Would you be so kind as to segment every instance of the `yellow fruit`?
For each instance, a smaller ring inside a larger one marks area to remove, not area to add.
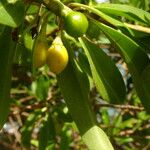
[[[42,67],[44,64],[45,66],[46,60],[48,47],[46,42],[41,40],[37,40],[35,46],[33,54],[33,67],[38,68]]]
[[[63,45],[60,39],[60,38],[57,37],[52,44],[52,46],[48,49],[47,56],[47,64],[52,72],[56,74],[58,74],[62,72],[65,68],[67,66],[68,60],[68,54],[66,49]]]

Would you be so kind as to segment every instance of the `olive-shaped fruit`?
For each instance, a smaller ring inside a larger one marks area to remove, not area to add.
[[[46,60],[48,47],[46,42],[41,40],[37,40],[34,48],[33,55],[33,67],[38,68],[42,67],[44,64],[45,66]]]
[[[57,40],[55,40],[52,45],[48,50],[47,55],[47,64],[52,72],[56,74],[58,74],[62,72],[65,68],[67,66],[68,60],[68,53],[66,49],[61,42],[58,42],[57,44]]]
[[[64,21],[64,27],[67,33],[72,36],[78,38],[76,37],[80,37],[85,34],[88,28],[88,21],[86,17],[83,13],[75,11],[70,12],[65,18]]]

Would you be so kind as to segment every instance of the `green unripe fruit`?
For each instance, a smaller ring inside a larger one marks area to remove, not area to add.
[[[47,54],[48,46],[46,42],[41,40],[37,40],[35,46],[34,45],[33,60],[33,67],[38,68],[39,68],[45,65],[46,61]]]
[[[85,34],[88,28],[88,21],[86,17],[83,13],[74,11],[71,12],[65,17],[64,22],[64,27],[67,33],[72,36],[78,38],[76,37],[80,37]]]

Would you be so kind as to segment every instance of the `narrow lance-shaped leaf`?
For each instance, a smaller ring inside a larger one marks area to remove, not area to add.
[[[148,65],[144,70],[142,73],[141,77],[142,79],[142,81],[144,85],[144,89],[147,93],[148,95],[150,92],[150,65]],[[150,101],[150,100],[149,99],[149,101]]]
[[[105,100],[109,100],[112,103],[120,103],[124,102],[125,99],[126,91],[123,79],[120,72],[119,71],[112,60],[106,55],[104,51],[94,44],[90,42],[84,37],[82,37],[81,39],[80,37],[80,42],[84,49],[89,61],[92,73],[93,78],[95,82],[97,88],[101,95]]]
[[[95,123],[95,118],[93,118],[93,114],[91,112],[90,104],[88,96],[89,92],[89,82],[86,74],[80,70],[79,66],[77,66],[77,64],[73,59],[73,55],[70,59],[69,63],[66,68],[61,74],[57,76],[58,83],[65,100],[67,104],[72,115],[74,120],[78,124],[80,129],[79,129],[81,133],[84,133],[87,129],[85,128],[89,128],[89,127],[94,125]],[[70,50],[71,51],[71,48],[66,41],[63,41],[63,42],[68,51]],[[84,116],[86,112],[87,116],[87,117]],[[77,106],[78,107],[78,111],[74,111],[77,110]],[[80,115],[80,119],[79,121],[79,117]],[[69,54],[70,56],[72,55],[70,54]],[[73,51],[72,52],[69,53],[72,53]],[[84,110],[83,108],[84,106]]]
[[[1,0],[0,3],[0,23],[6,25],[13,27],[16,27],[20,25],[24,18],[24,9],[25,11],[23,1],[18,0],[13,2],[5,0]]]
[[[94,7],[89,6],[82,4],[76,3],[72,3],[71,5],[76,7],[80,7],[85,9],[89,11],[89,12],[94,14],[100,17],[103,22],[108,22],[106,23],[116,27],[125,29],[127,31],[132,35],[134,34],[132,30],[124,23],[118,18],[116,18],[111,15],[105,13],[98,9]]]
[[[150,39],[150,34],[148,37],[138,38],[135,39],[136,42],[143,48],[144,48],[145,52],[150,54],[150,43],[149,45]]]
[[[10,100],[10,95],[11,77],[11,73],[13,57],[15,52],[14,45],[11,38],[11,33],[12,29],[9,27],[5,27],[3,31],[0,36],[0,69],[1,67],[0,74],[0,129],[1,129],[6,120],[7,116],[9,112]]]
[[[135,88],[138,95],[143,105],[147,110],[149,113],[150,111],[150,93],[148,85],[144,82],[143,81],[143,71],[150,66],[150,60],[146,54],[140,46],[131,39],[125,35],[119,32],[114,29],[96,21],[92,21],[107,35],[110,40],[114,42],[114,43],[117,47],[117,49],[120,53],[124,59],[127,64],[129,70],[132,76]],[[144,78],[150,79],[149,78],[149,73],[147,72],[144,73]]]
[[[36,111],[30,114],[27,119],[25,123],[25,124],[21,130],[22,134],[22,139],[21,140],[23,141],[21,141],[23,145],[27,148],[29,148],[31,144],[30,142],[31,140],[32,133],[35,123],[38,118],[39,114],[40,116],[41,111],[40,110],[36,110]]]
[[[88,98],[89,90],[89,86],[88,79],[85,73],[83,73],[77,65],[77,64],[74,60],[72,55],[73,52],[69,43],[65,37],[63,35],[63,42],[69,53],[69,57],[70,57],[69,63],[66,68],[62,73],[57,76],[58,83],[64,98],[66,102],[73,119],[75,122],[77,126],[86,145],[88,146],[89,150],[96,150],[100,149],[107,150],[113,150],[113,148],[106,135],[96,124],[95,118],[89,102],[89,96]]]
[[[96,5],[95,8],[109,15],[122,16],[127,18],[128,19],[140,22],[141,23],[143,23],[147,25],[149,24],[150,26],[150,13],[147,12],[141,9],[131,6],[119,4],[99,4],[101,5]]]
[[[46,118],[45,116],[46,119],[44,120],[40,129],[39,136],[39,150],[46,150],[47,148],[47,146],[51,145],[54,150],[54,144],[53,146],[54,142],[55,141],[53,141],[55,137],[55,132],[54,123],[50,115],[52,114],[46,114]]]
[[[85,54],[81,52],[79,52],[78,57],[78,61],[77,61],[82,70],[90,76],[92,76],[92,75],[89,63],[87,58]]]
[[[103,19],[107,22],[113,25],[113,26],[117,26],[124,27],[126,26],[120,21],[106,14],[101,11],[100,11],[97,9],[96,8],[81,4],[77,3],[73,3],[70,5],[77,7],[82,7],[93,13],[97,15]]]

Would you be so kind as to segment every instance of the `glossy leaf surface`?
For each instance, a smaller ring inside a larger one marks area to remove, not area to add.
[[[147,110],[149,113],[150,109],[150,91],[148,90],[149,88],[145,82],[143,82],[143,78],[142,74],[145,69],[150,66],[150,60],[146,54],[140,46],[128,37],[125,35],[103,24],[96,21],[94,21],[99,27],[108,37],[112,42],[116,45],[117,49],[124,59],[128,66],[128,68],[132,76],[135,88],[138,95],[143,105]],[[144,78],[149,78],[149,73],[145,73],[144,76]]]
[[[140,22],[141,23],[143,23],[147,25],[148,23],[150,26],[150,13],[147,12],[141,9],[134,7],[126,5],[116,4],[101,4],[96,6],[95,7],[95,8],[103,12],[104,13],[111,15],[117,16],[121,16],[121,17],[123,16],[128,19]]]
[[[23,21],[24,17],[24,9],[25,11],[23,1],[17,0],[18,1],[13,1],[1,0],[0,3],[0,23],[6,25],[13,27],[15,27],[19,26],[22,21]]]
[[[96,126],[96,123],[95,118],[92,111],[88,96],[89,94],[89,86],[88,79],[85,73],[81,71],[77,64],[73,59],[73,52],[70,45],[68,41],[64,37],[63,42],[68,51],[70,58],[70,60],[67,67],[66,68],[61,74],[57,76],[59,86],[66,102],[73,119],[75,122],[82,136],[85,143],[88,147],[91,150],[103,149],[104,150],[113,150],[113,148],[106,135],[103,131]],[[92,136],[95,140],[90,140]]]
[[[11,38],[11,33],[12,29],[8,27],[5,27],[5,28],[1,35],[0,36],[0,69],[1,67],[0,74],[0,129],[1,129],[6,120],[7,116],[9,112],[9,107],[11,102],[10,99],[10,95],[11,77],[11,73],[13,57],[15,52],[14,45]]]
[[[125,99],[126,92],[124,83],[121,75],[119,71],[112,60],[106,55],[104,51],[94,44],[90,42],[85,38],[84,37],[80,39],[81,44],[83,47],[88,58],[90,65],[92,73],[93,79],[99,92],[101,95],[105,100],[109,100],[112,103],[120,103],[124,101]]]

